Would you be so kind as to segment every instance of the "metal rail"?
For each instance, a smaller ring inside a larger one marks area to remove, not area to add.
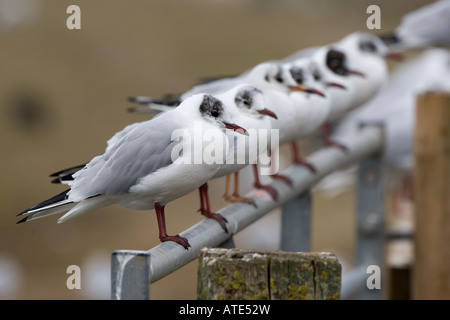
[[[279,198],[276,202],[267,194],[256,189],[246,194],[256,202],[258,208],[240,203],[233,203],[218,211],[228,220],[229,234],[226,234],[216,222],[206,218],[179,234],[189,240],[191,247],[188,251],[174,242],[165,242],[147,251],[123,250],[114,251],[112,255],[112,263],[111,278],[112,282],[111,299],[148,299],[150,294],[150,284],[172,273],[197,258],[200,250],[205,247],[234,247],[232,236],[277,207],[283,206],[281,250],[294,251],[309,251],[311,234],[311,196],[309,191],[314,184],[333,171],[368,159],[361,172],[359,182],[366,183],[368,188],[361,193],[358,203],[358,235],[362,240],[362,247],[358,246],[357,255],[357,264],[376,264],[382,267],[382,250],[384,237],[379,235],[384,232],[383,226],[384,216],[382,193],[382,175],[379,156],[383,148],[384,137],[382,125],[365,125],[360,128],[359,134],[342,141],[349,149],[345,152],[337,148],[324,148],[312,154],[307,160],[315,165],[317,172],[313,174],[303,167],[292,166],[283,171],[293,180],[293,188],[274,180],[272,185],[279,191]],[[377,252],[374,256],[367,257],[366,249]],[[380,298],[378,293],[373,297]],[[345,292],[353,292],[351,288]],[[370,199],[374,194],[376,198]]]

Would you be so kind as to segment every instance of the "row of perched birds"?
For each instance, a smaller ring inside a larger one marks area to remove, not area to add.
[[[227,219],[211,210],[208,192],[208,181],[227,176],[225,197],[229,201],[241,201],[256,206],[252,199],[241,196],[239,192],[239,171],[249,165],[253,166],[255,188],[265,190],[276,202],[278,194],[274,187],[261,183],[257,159],[265,154],[276,154],[280,144],[292,144],[292,164],[303,166],[313,174],[317,169],[302,157],[297,142],[321,128],[324,133],[324,145],[347,151],[347,147],[332,137],[331,125],[344,120],[354,110],[361,108],[384,90],[389,77],[385,59],[399,57],[392,47],[402,50],[411,46],[428,46],[431,38],[417,33],[405,37],[398,34],[382,39],[372,34],[355,32],[332,44],[299,51],[284,59],[264,62],[237,76],[212,81],[195,86],[175,99],[168,101],[139,96],[130,99],[138,105],[130,111],[157,114],[150,120],[129,125],[110,139],[105,152],[83,165],[56,172],[53,182],[68,184],[69,189],[20,213],[25,216],[19,223],[67,211],[57,222],[63,222],[80,215],[117,203],[126,208],[156,211],[160,242],[173,241],[188,249],[190,245],[187,239],[178,235],[168,235],[165,220],[165,205],[197,189],[200,195],[200,211],[206,217],[215,219],[227,233]],[[291,185],[291,178],[273,171],[271,177]],[[437,1],[443,4],[449,14],[449,0]],[[389,102],[383,101],[383,111],[393,107]],[[203,158],[214,150],[214,161]],[[231,195],[231,180],[233,174],[235,179],[234,191]],[[257,147],[254,152],[249,151],[253,142]],[[449,24],[448,14],[441,24]],[[401,95],[403,88],[393,93]]]

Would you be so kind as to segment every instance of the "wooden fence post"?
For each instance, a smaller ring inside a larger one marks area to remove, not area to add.
[[[257,251],[237,249],[203,248],[200,252],[199,257],[197,298],[203,300],[207,299],[218,300],[242,299],[247,300],[311,300],[340,299],[341,275],[341,266],[336,257],[329,253],[309,253],[278,251]]]
[[[415,261],[413,273],[413,299],[450,299],[450,95],[444,93],[428,92],[418,96],[416,112],[416,125],[414,139],[415,170],[414,174],[415,186],[415,209],[416,213],[415,224],[416,228],[415,237]]]

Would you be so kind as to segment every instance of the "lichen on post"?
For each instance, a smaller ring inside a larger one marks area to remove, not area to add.
[[[198,269],[198,286],[197,293],[198,299],[223,300],[231,300],[235,299],[244,300],[302,300],[325,299],[340,299],[341,266],[336,257],[329,253],[311,253],[276,251],[257,251],[237,249],[205,248],[200,251]]]

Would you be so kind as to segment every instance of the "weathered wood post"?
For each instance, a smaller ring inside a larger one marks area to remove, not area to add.
[[[450,151],[450,94],[434,92],[428,92],[418,96],[416,112],[416,125],[414,139],[415,170],[414,174],[415,186],[415,209],[416,213],[415,224],[416,228],[415,239],[415,263],[413,273],[413,299],[450,299]]]
[[[199,255],[197,299],[228,300],[232,299],[255,300],[295,300],[304,299],[311,300],[340,299],[341,275],[341,266],[336,257],[329,253],[310,253],[275,251],[257,251],[237,249],[203,248]]]

